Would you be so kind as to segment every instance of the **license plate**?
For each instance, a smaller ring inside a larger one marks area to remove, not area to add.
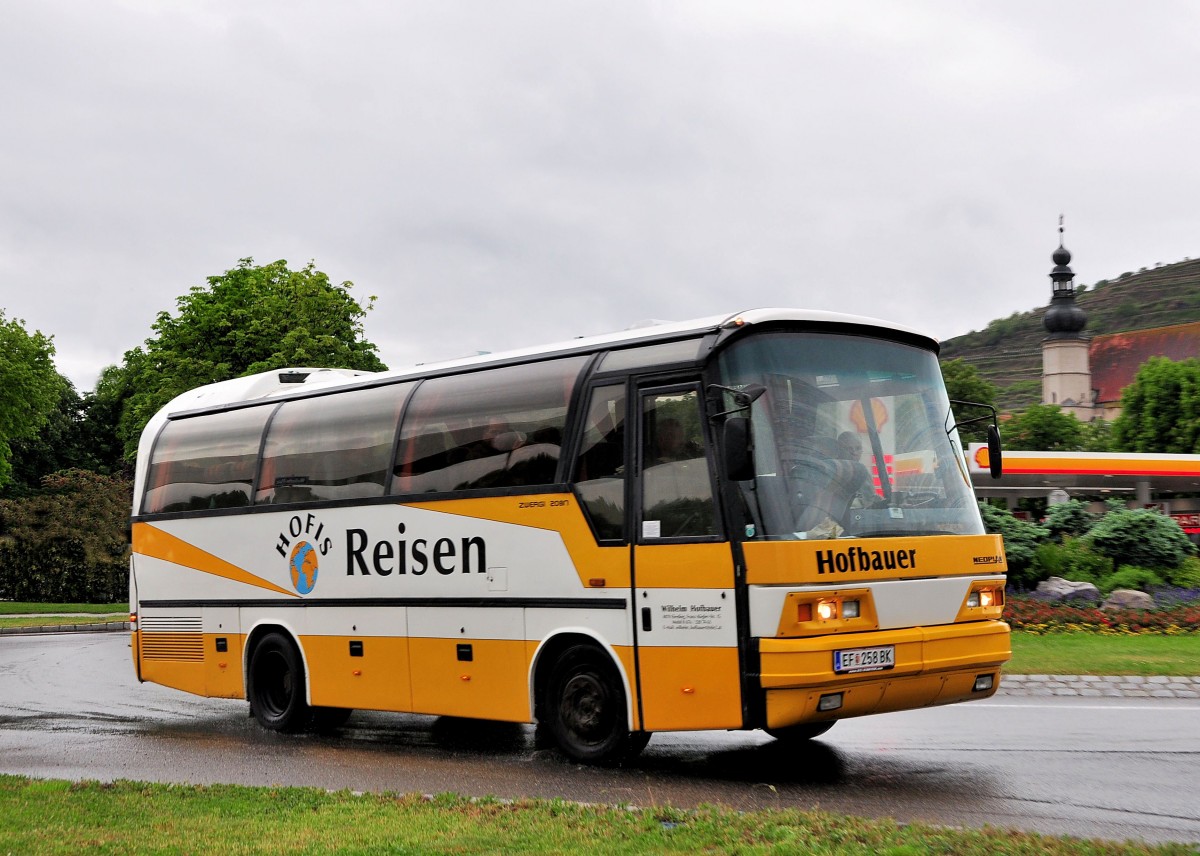
[[[848,673],[887,670],[895,667],[895,651],[893,645],[875,647],[838,650],[833,651],[833,664],[835,673]]]

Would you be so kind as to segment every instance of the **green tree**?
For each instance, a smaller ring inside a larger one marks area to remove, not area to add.
[[[1141,366],[1134,380],[1122,393],[1121,414],[1113,423],[1113,445],[1117,451],[1191,454],[1200,451],[1200,362],[1194,358],[1176,362],[1164,357],[1153,357]]]
[[[32,335],[25,330],[24,322],[16,319],[6,321],[4,312],[0,309],[0,487],[11,479],[13,442],[33,437],[49,419],[59,404],[65,382],[55,369],[53,359],[55,351],[52,340],[37,330]]]
[[[1107,452],[1113,450],[1113,423],[1099,418],[1082,424],[1082,447],[1079,451],[1096,452]]]
[[[364,308],[349,295],[350,282],[335,284],[311,263],[293,272],[283,260],[257,267],[249,257],[222,275],[209,277],[207,286],[196,286],[177,300],[177,314],[160,313],[152,327],[156,335],[126,354],[121,371],[107,378],[106,402],[115,397],[123,399],[118,432],[128,459],[134,456],[141,430],[154,413],[174,397],[200,385],[290,366],[313,366],[374,371],[386,369],[376,355],[377,347],[363,338],[362,320],[374,302],[372,297]]]
[[[995,385],[981,376],[975,366],[971,365],[960,359],[942,360],[941,367],[949,398],[953,400],[989,405],[994,405],[997,390]],[[987,422],[981,422],[960,428],[960,437],[964,443],[986,441]],[[985,411],[981,409],[954,405],[954,413],[956,421],[974,418],[985,415]]]
[[[1027,451],[1079,451],[1083,445],[1083,426],[1073,414],[1063,412],[1058,405],[1036,404],[1013,416],[1004,429],[1004,448]]]
[[[1147,509],[1122,509],[1110,511],[1083,536],[1082,541],[1093,550],[1111,559],[1115,565],[1133,565],[1153,569],[1157,568],[1170,569],[1178,568],[1186,558],[1195,552],[1195,548],[1177,523],[1169,517]]]
[[[90,458],[89,450],[80,444],[79,427],[82,416],[82,399],[69,380],[63,378],[57,405],[48,415],[46,420],[36,433],[12,442],[11,479],[5,490],[9,493],[40,489],[42,477],[58,470],[76,466],[87,469],[95,469]]]

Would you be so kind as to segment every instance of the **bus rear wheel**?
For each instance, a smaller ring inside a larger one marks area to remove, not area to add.
[[[281,633],[273,632],[266,635],[255,648],[250,661],[248,694],[252,713],[261,726],[270,730],[289,733],[305,730],[312,722],[312,711],[306,701],[304,668],[299,652],[289,638]]]
[[[628,757],[643,749],[649,739],[649,733],[631,734],[628,725],[625,693],[619,676],[606,655],[594,646],[580,644],[567,648],[555,663],[548,684],[545,706],[550,732],[561,751],[574,760],[595,764],[611,763]]]

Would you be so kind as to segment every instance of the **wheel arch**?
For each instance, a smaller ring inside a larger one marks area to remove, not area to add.
[[[608,659],[620,678],[625,694],[627,721],[632,730],[636,721],[635,687],[632,675],[626,669],[623,661],[612,645],[589,628],[581,627],[561,628],[541,641],[532,658],[530,666],[530,701],[535,721],[542,722],[544,718],[541,708],[553,669],[558,658],[572,646],[582,644],[588,645],[603,653]]]
[[[250,667],[255,649],[267,635],[275,631],[288,638],[294,646],[299,655],[304,674],[305,694],[305,702],[311,705],[311,690],[310,669],[305,650],[298,633],[286,622],[262,620],[253,625],[246,636],[242,654],[243,662],[243,691],[246,698],[250,699]]]

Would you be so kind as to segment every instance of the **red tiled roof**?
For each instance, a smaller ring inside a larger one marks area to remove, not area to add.
[[[1178,325],[1097,336],[1090,342],[1089,353],[1092,387],[1097,390],[1096,403],[1119,402],[1123,389],[1131,383],[1142,364],[1151,357],[1163,356],[1176,361],[1200,356],[1200,321]]]

